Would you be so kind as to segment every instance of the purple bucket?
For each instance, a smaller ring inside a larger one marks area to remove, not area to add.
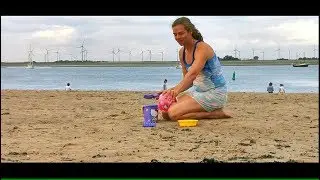
[[[156,126],[156,122],[158,119],[158,107],[155,103],[154,105],[147,105],[143,106],[144,121],[143,126],[146,127],[154,127]]]

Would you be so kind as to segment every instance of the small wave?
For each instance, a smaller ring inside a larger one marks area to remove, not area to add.
[[[53,67],[34,67],[37,69],[42,69],[51,68]]]
[[[12,66],[8,67],[0,67],[2,68],[15,69],[22,69],[23,68],[24,69],[26,67],[22,67],[18,66],[20,67],[16,66]]]
[[[319,83],[318,81],[306,80],[291,80],[293,81],[288,81],[285,83],[291,84],[295,86],[299,86],[299,87],[303,86],[308,87],[319,87]]]

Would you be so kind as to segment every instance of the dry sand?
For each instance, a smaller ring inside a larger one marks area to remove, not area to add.
[[[283,95],[262,93],[229,93],[229,102],[227,107],[233,112],[233,118],[227,119],[200,120],[197,127],[182,128],[174,121],[159,120],[155,128],[148,128],[142,127],[143,118],[142,105],[151,104],[156,101],[143,99],[143,92],[76,91],[72,92],[56,91],[27,91],[1,90],[1,162],[9,162],[62,162],[66,161],[79,162],[149,162],[153,159],[163,162],[199,162],[206,158],[213,158],[218,161],[231,162],[319,162],[318,132],[319,110],[319,94],[287,94]]]

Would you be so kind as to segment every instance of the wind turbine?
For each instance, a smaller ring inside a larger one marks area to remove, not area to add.
[[[34,67],[32,56],[34,56],[33,51],[35,49],[31,49],[31,44],[30,46],[30,50],[28,52],[28,59],[29,63],[27,67],[28,68],[33,69]]]
[[[290,54],[290,49],[288,49],[288,59],[289,61],[291,57]]]
[[[161,58],[163,62],[163,53],[165,52],[161,51],[160,54],[162,54],[162,58]]]
[[[260,52],[263,54],[263,59],[261,60],[264,60],[264,51]]]
[[[55,51],[57,52],[53,52],[57,54],[57,60],[58,62],[60,58],[59,57],[59,50]]]
[[[240,55],[240,51],[237,49],[236,49],[239,54],[239,61],[241,57]]]
[[[129,49],[129,61],[131,61],[132,52],[132,48],[130,51]]]
[[[81,59],[83,62],[84,58],[84,53],[83,55],[84,51],[84,44],[85,40],[83,40],[83,42],[80,47],[76,47],[79,48],[81,48],[81,53],[82,57]]]
[[[88,50],[86,49],[83,51],[85,52],[84,56],[85,58],[84,59],[85,61],[89,59],[87,59],[88,55],[87,57],[88,53]]]
[[[237,51],[238,53],[237,47],[236,45],[233,51],[234,51],[235,59],[237,56]]]
[[[115,59],[114,55],[115,57],[116,53],[113,47],[113,50],[111,52],[113,55],[113,63]]]
[[[315,49],[315,44],[314,46],[314,50],[313,48],[314,56],[315,60],[316,58],[315,51],[317,51],[316,47]]]
[[[120,52],[121,52],[123,51],[118,48],[117,55],[118,53],[118,61],[120,61]]]
[[[152,56],[151,50],[147,50],[149,53],[149,59],[151,62],[151,54]]]
[[[252,48],[253,54],[253,58],[251,59],[254,59],[255,53],[254,55],[255,50],[256,49]]]
[[[44,62],[48,61],[47,60],[47,55],[45,51],[44,56]]]
[[[274,50],[277,51],[278,51],[278,59],[280,59],[280,46],[278,42],[278,49]]]
[[[300,57],[301,52],[296,52],[296,59],[297,61]]]
[[[73,57],[71,52],[69,55],[70,55],[70,61],[72,61]]]
[[[85,48],[83,48],[83,50],[81,52],[83,59],[82,57],[82,61],[85,61],[86,60],[85,55]]]
[[[49,51],[53,50],[51,49],[47,49],[46,47],[46,62],[49,62]]]
[[[234,45],[234,51],[233,49],[235,58],[237,58],[237,54],[239,51],[239,57],[238,57],[240,60],[240,52],[237,48],[237,45]],[[215,52],[217,52],[216,50]]]
[[[141,53],[140,53],[142,56],[142,62],[143,60],[143,54],[144,52],[141,48]]]

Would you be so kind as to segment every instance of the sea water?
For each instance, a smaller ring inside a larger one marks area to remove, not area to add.
[[[164,79],[168,80],[167,84],[168,88],[172,87],[181,81],[183,75],[181,69],[176,69],[176,67],[36,67],[33,69],[28,69],[24,67],[1,67],[1,89],[41,90],[63,90],[68,82],[71,84],[71,88],[77,90],[95,90],[118,91],[158,91],[162,89]],[[290,65],[284,65],[282,66],[223,66],[223,73],[227,81],[228,90],[231,92],[265,92],[269,82],[272,82],[277,92],[280,83],[284,85],[286,92],[291,93],[309,92],[318,93],[319,85],[319,65],[309,65],[309,67],[293,67]],[[234,71],[235,73],[235,80],[232,80]]]

